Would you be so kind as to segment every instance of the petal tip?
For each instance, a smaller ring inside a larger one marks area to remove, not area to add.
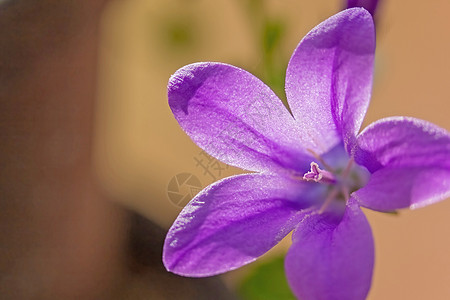
[[[362,7],[351,7],[353,8],[349,8],[342,11],[341,13],[345,13],[345,12],[350,14],[361,14],[359,15],[370,17],[372,20],[372,15],[370,13],[366,8]]]
[[[177,70],[170,78],[167,85],[168,97],[169,105],[173,112],[181,109],[185,114],[189,114],[187,110],[189,102],[194,96],[197,90],[204,80],[202,76],[198,76],[201,71],[211,63],[203,63],[194,63],[183,67]]]
[[[354,8],[349,8],[344,10],[332,17],[331,18],[335,17],[335,18],[339,19],[340,18],[346,19],[350,22],[357,24],[360,24],[360,26],[369,26],[364,28],[364,30],[368,30],[369,29],[374,32],[375,32],[375,27],[374,20],[372,15],[369,11],[362,7],[352,7]]]

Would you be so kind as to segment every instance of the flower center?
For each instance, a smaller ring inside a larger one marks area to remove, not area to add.
[[[344,168],[339,168],[333,169],[321,159],[320,160],[326,168],[322,170],[316,162],[311,162],[309,171],[304,174],[302,179],[306,181],[319,183],[328,185],[328,194],[325,200],[319,210],[319,214],[323,212],[329,207],[331,203],[336,202],[345,204],[349,200],[351,193],[360,188],[367,182],[368,177],[362,168],[355,164],[353,158],[350,158]]]

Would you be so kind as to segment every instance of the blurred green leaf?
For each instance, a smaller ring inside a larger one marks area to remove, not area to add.
[[[179,20],[172,20],[169,22],[167,22],[163,28],[166,40],[170,47],[183,48],[187,47],[193,44],[195,35],[195,30],[192,25],[192,23],[187,19],[181,19]]]
[[[294,300],[296,299],[290,290],[284,272],[284,257],[277,257],[255,267],[247,277],[242,282],[238,289],[238,295],[244,300]]]
[[[263,43],[264,53],[268,54],[273,52],[279,45],[281,41],[284,34],[284,24],[278,21],[270,20],[269,20],[265,22],[263,30]]]
[[[397,215],[399,215],[399,211],[395,210],[391,211],[384,212],[391,215],[399,216]]]

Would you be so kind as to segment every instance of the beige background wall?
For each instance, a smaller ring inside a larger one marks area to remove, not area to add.
[[[176,174],[186,172],[196,175],[205,186],[213,181],[195,165],[194,159],[200,151],[181,130],[173,117],[167,104],[166,87],[169,76],[178,68],[195,61],[219,61],[238,65],[250,70],[256,69],[261,59],[252,23],[239,0],[192,1],[172,0],[130,0],[112,2],[105,15],[102,26],[101,63],[100,85],[95,145],[95,159],[100,177],[106,190],[120,202],[132,207],[166,227],[170,225],[180,210],[168,200],[166,193],[168,181]],[[379,11],[376,74],[372,101],[365,124],[386,116],[403,115],[426,119],[450,130],[449,106],[450,96],[450,17],[450,2],[445,0],[425,1],[394,1],[384,0]],[[366,212],[373,229],[376,243],[376,263],[374,280],[369,299],[448,299],[450,295],[450,200],[416,211],[405,211],[396,216]],[[272,17],[284,20],[287,26],[287,35],[283,45],[284,54],[288,58],[298,42],[311,28],[338,10],[342,4],[338,1],[322,0],[315,1],[267,0],[267,7]],[[192,29],[191,43],[176,47],[167,41],[175,25]],[[228,175],[236,171],[230,168],[224,173]]]

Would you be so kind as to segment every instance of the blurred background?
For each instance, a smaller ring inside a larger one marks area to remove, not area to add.
[[[0,291],[8,299],[76,299],[76,295],[89,299],[208,299],[213,295],[222,295],[224,299],[293,299],[288,290],[282,269],[282,257],[290,243],[289,237],[257,262],[221,276],[221,281],[186,281],[173,275],[167,275],[159,264],[162,239],[184,204],[197,192],[218,179],[241,172],[209,157],[189,139],[176,122],[167,103],[166,87],[170,75],[186,64],[202,61],[220,61],[241,67],[255,74],[273,88],[282,99],[285,69],[291,54],[302,37],[316,25],[345,7],[344,1],[332,0],[124,0],[102,1],[42,1],[40,5],[18,0],[18,4],[0,3],[1,61],[2,140],[7,140],[2,148],[2,187]],[[450,4],[447,0],[402,2],[383,0],[377,12],[377,50],[373,96],[364,126],[382,117],[402,115],[426,119],[450,131],[449,107],[450,45],[448,12]],[[365,211],[373,230],[376,248],[376,261],[372,289],[367,299],[449,299],[450,292],[450,200],[415,211],[401,211],[397,216]],[[70,186],[54,194],[52,187],[60,187],[64,182],[70,182]],[[75,179],[66,176],[68,172],[79,172]],[[47,160],[54,169],[41,167]]]

